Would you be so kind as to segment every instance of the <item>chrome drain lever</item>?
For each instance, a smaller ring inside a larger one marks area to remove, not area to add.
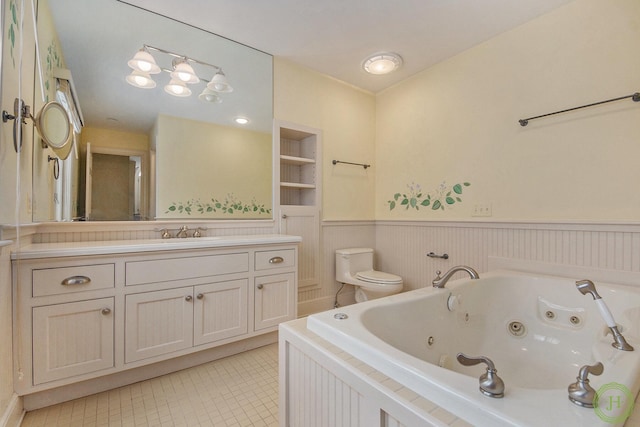
[[[481,393],[489,397],[496,398],[502,398],[504,395],[504,388],[505,388],[503,380],[498,375],[493,362],[488,358],[484,356],[472,357],[467,356],[462,353],[458,353],[456,357],[457,357],[458,362],[465,366],[473,366],[484,362],[487,366],[486,372],[479,377],[479,388]]]

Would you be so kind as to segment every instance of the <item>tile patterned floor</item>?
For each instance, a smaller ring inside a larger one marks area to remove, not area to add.
[[[267,346],[164,376],[27,413],[21,427],[135,426],[197,426],[234,427],[257,426],[278,426],[278,344]]]

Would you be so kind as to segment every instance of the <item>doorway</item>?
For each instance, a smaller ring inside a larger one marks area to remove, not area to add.
[[[131,221],[147,219],[148,195],[146,173],[147,153],[131,150],[117,150],[100,147],[92,147],[87,143],[86,197],[85,206],[87,220],[104,221]]]

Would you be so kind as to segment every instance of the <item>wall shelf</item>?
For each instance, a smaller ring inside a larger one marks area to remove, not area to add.
[[[309,189],[314,189],[316,188],[315,184],[296,183],[288,182],[281,182],[280,185],[281,187],[288,188]]]
[[[295,165],[315,164],[315,159],[293,156],[284,155],[280,155],[280,160],[282,164]]]
[[[280,135],[278,160],[279,168],[280,206],[318,206],[318,194],[316,190],[318,185],[317,178],[318,171],[317,162],[318,134],[297,129],[291,129],[284,127],[279,127]]]

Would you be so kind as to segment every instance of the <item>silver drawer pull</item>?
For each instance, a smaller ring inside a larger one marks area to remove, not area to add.
[[[277,256],[269,259],[269,263],[272,264],[278,264],[284,262],[284,258],[280,257],[281,256]]]
[[[85,276],[72,276],[65,279],[61,282],[61,285],[65,286],[74,285],[81,285],[88,284],[92,281],[89,277]]]
[[[111,309],[107,307],[101,310],[101,312],[103,315],[107,315],[111,313]]]

